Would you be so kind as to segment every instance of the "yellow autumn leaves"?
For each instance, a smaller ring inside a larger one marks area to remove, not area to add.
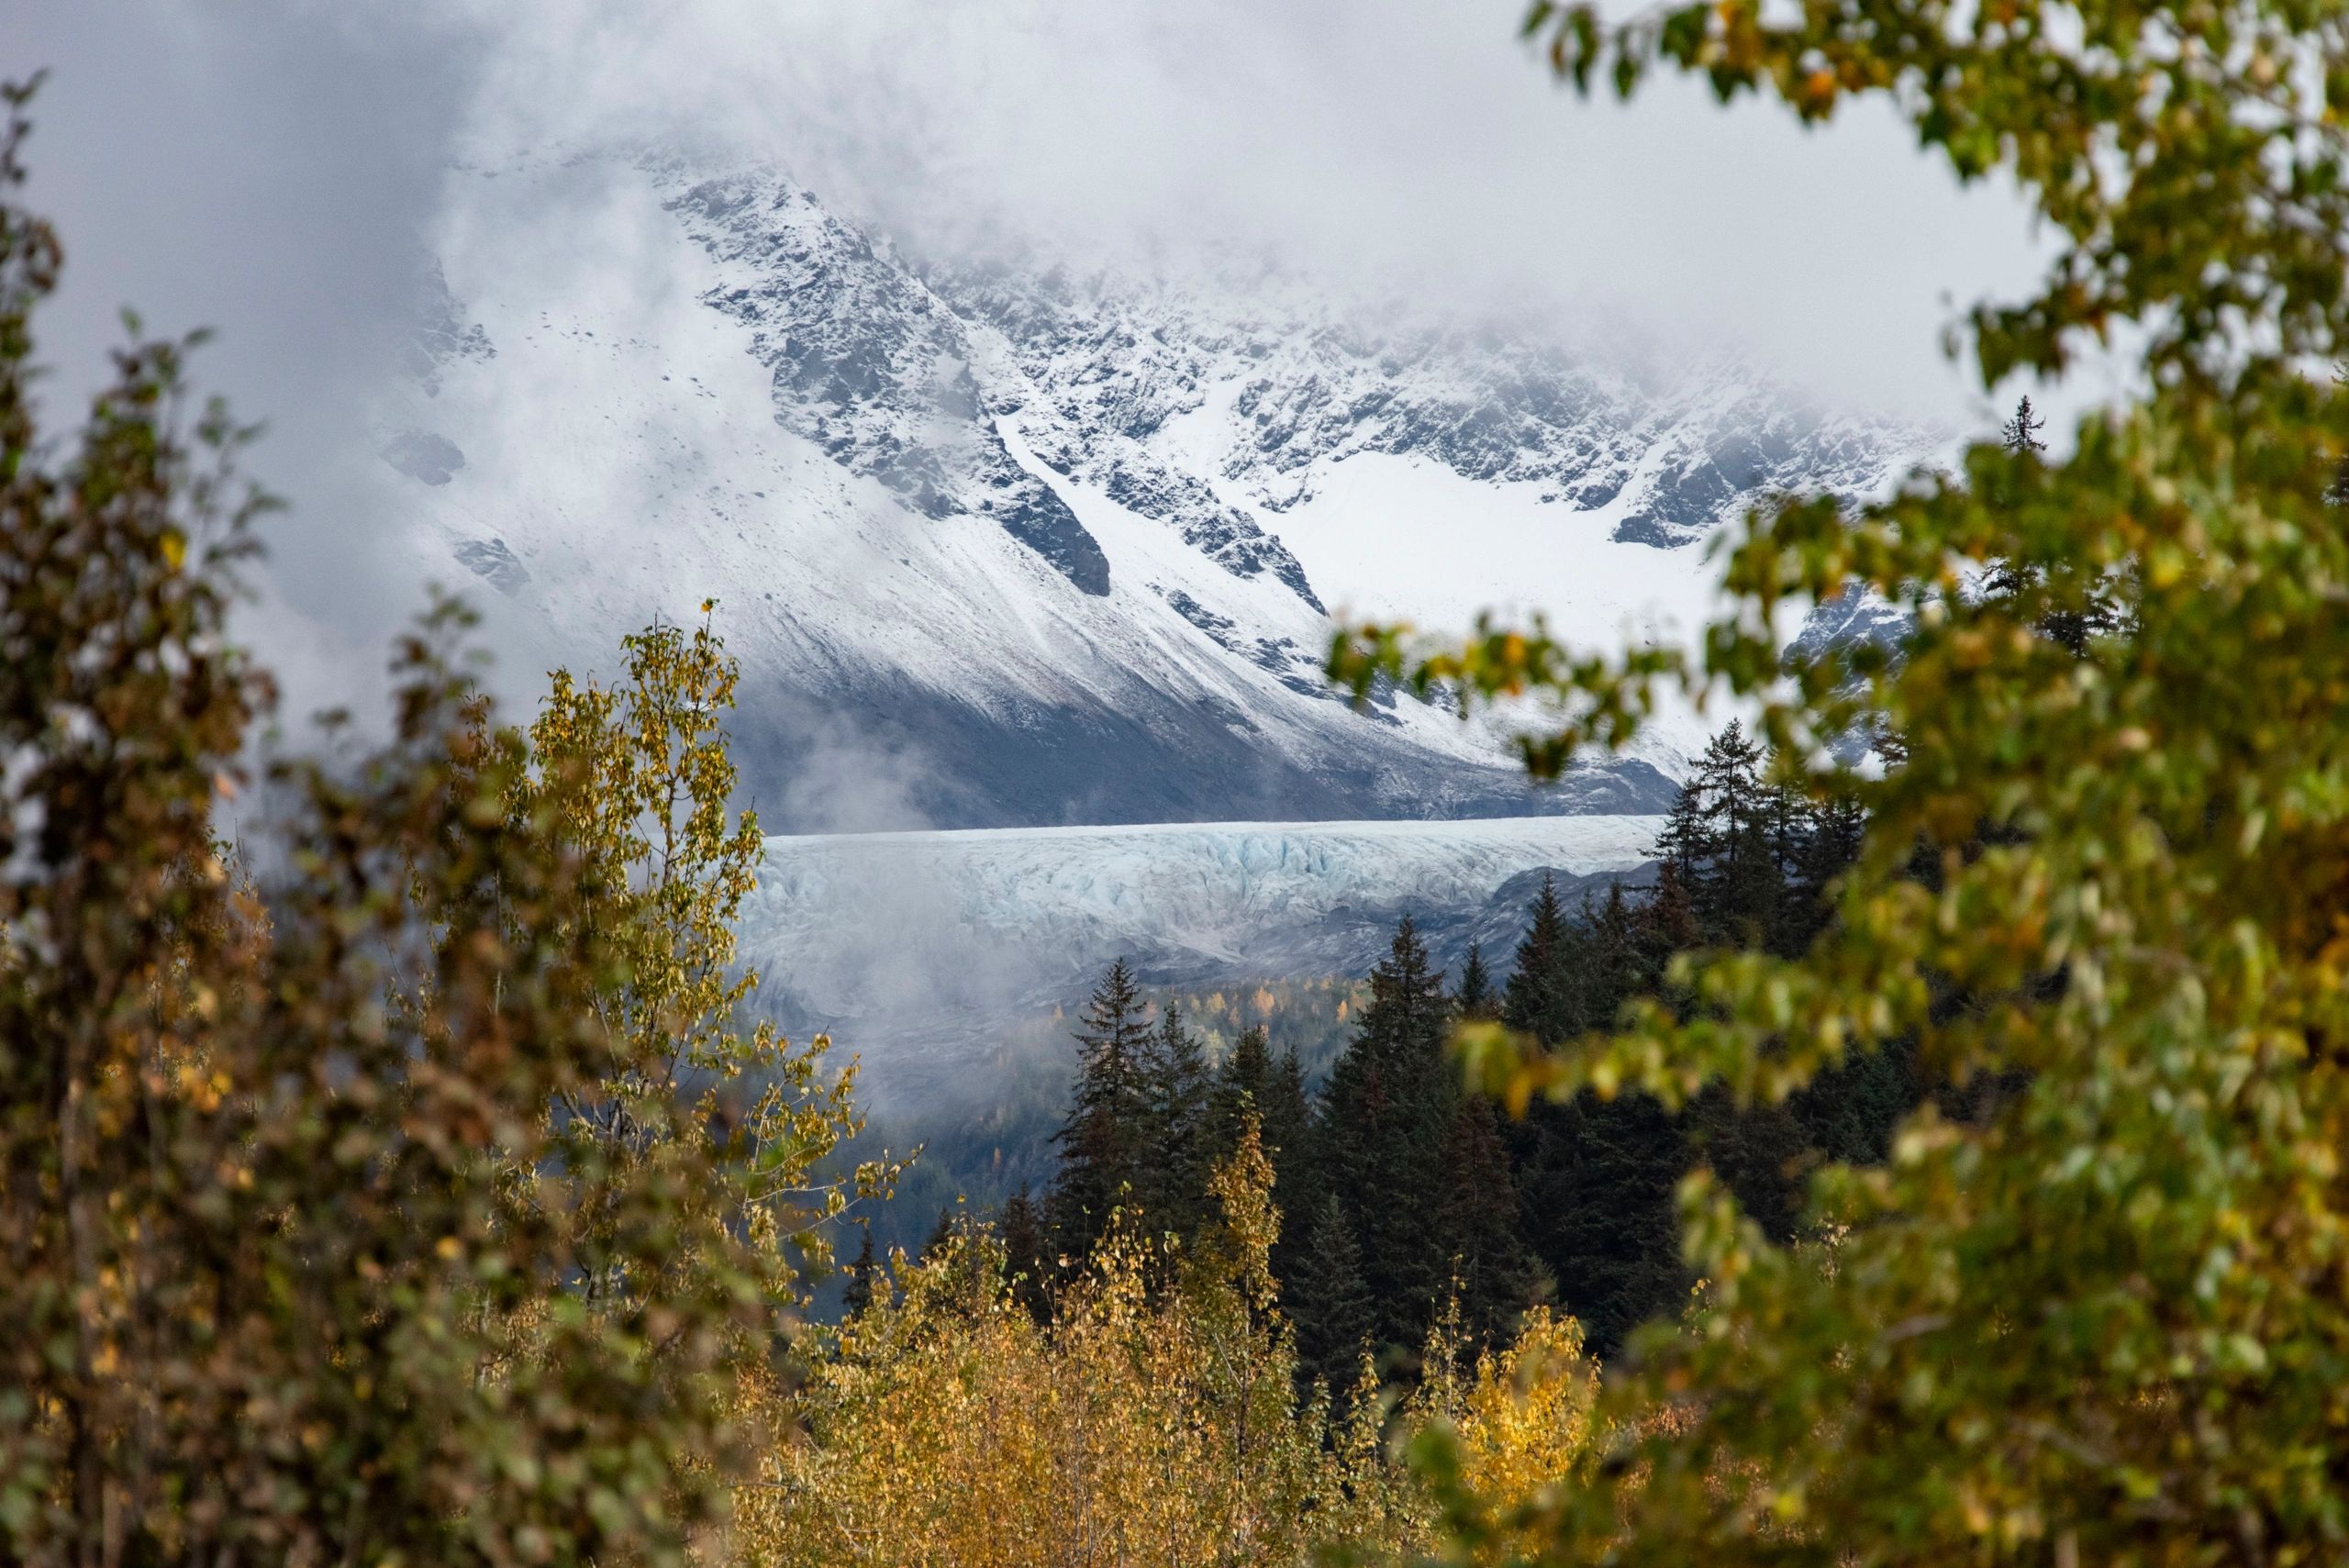
[[[609,1152],[641,1156],[672,1102],[687,1101],[684,1126],[707,1140],[730,1191],[714,1195],[772,1263],[775,1293],[790,1300],[796,1257],[821,1266],[829,1259],[825,1220],[837,1217],[855,1195],[880,1191],[896,1173],[886,1162],[869,1162],[841,1178],[819,1173],[828,1156],[863,1125],[853,1106],[854,1064],[832,1071],[825,1036],[796,1046],[763,1019],[744,1029],[740,1016],[760,979],[736,962],[735,916],[755,884],[763,841],[754,811],[729,810],[737,776],[724,728],[740,670],[707,615],[694,629],[659,622],[622,639],[625,677],[607,686],[559,669],[528,737],[531,768],[517,771],[507,806],[517,822],[543,821],[584,864],[596,895],[579,906],[620,981],[595,987],[596,1022],[609,1047],[611,1068],[592,1090],[557,1107],[571,1125],[589,1129]]]
[[[1594,1372],[1573,1325],[1539,1315],[1500,1355],[1472,1356],[1453,1323],[1441,1326],[1427,1350],[1423,1385],[1397,1409],[1381,1399],[1370,1370],[1336,1415],[1328,1390],[1296,1391],[1295,1360],[1268,1262],[1279,1223],[1269,1165],[1252,1124],[1212,1184],[1222,1219],[1186,1254],[1127,1216],[1088,1268],[1060,1293],[1052,1322],[1040,1325],[1014,1296],[1002,1247],[985,1226],[963,1227],[918,1263],[896,1258],[896,1281],[816,1350],[802,1386],[743,1385],[744,1414],[795,1429],[740,1492],[725,1560],[750,1568],[930,1564],[974,1568],[1071,1562],[1165,1566],[1296,1563],[1331,1550],[1375,1559],[1435,1548],[1437,1502],[1386,1440],[1440,1423],[1453,1431],[1467,1479],[1502,1514],[1572,1474],[1588,1452]]]

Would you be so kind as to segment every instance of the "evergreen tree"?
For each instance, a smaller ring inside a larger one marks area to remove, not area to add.
[[[1923,1091],[1916,1068],[1913,1042],[1898,1039],[1870,1051],[1858,1053],[1819,1076],[1790,1098],[1787,1108],[1802,1129],[1804,1142],[1828,1160],[1861,1165],[1881,1164],[1888,1159],[1895,1128],[1921,1102]]]
[[[1656,990],[1662,987],[1664,967],[1673,954],[1696,949],[1702,941],[1698,914],[1688,878],[1675,862],[1667,859],[1661,866],[1655,888],[1636,911],[1634,925],[1640,956],[1640,977],[1642,990]]]
[[[1829,890],[1833,882],[1856,859],[1865,826],[1865,812],[1857,800],[1847,794],[1831,795],[1818,806],[1812,813],[1809,833],[1794,873],[1790,901],[1796,913],[1791,922],[1789,957],[1806,951],[1830,920]]]
[[[1052,1311],[1046,1274],[1049,1263],[1043,1224],[1025,1182],[1004,1203],[996,1224],[1012,1296],[1041,1324],[1048,1321]]]
[[[2033,621],[2036,630],[2077,656],[2085,656],[2090,638],[2112,629],[2120,623],[2110,584],[2099,577],[2084,575],[2058,562],[2052,570],[2042,563],[2008,559],[1998,562],[1983,581],[1985,596],[1994,598],[2040,596],[2043,605]],[[2016,457],[2036,456],[2047,449],[2036,433],[2046,425],[2025,395],[2019,402],[2016,412],[2001,428],[2001,447]],[[2331,502],[2341,491],[2341,473],[2349,470],[2339,467],[2325,497]]]
[[[1717,851],[1709,826],[1706,820],[1702,795],[1692,781],[1683,784],[1667,813],[1665,826],[1659,834],[1656,847],[1664,870],[1675,873],[1685,890],[1695,887]]]
[[[942,1205],[935,1220],[916,1255],[918,1262],[927,1262],[936,1257],[954,1236],[959,1227],[959,1219],[953,1205]]]
[[[1776,781],[1765,783],[1764,793],[1765,829],[1767,850],[1766,883],[1770,900],[1765,943],[1768,951],[1792,957],[1808,946],[1815,905],[1804,884],[1804,871],[1810,855],[1811,841],[1818,830],[1817,811],[1802,792]]]
[[[1200,1039],[1185,1025],[1179,1006],[1170,1000],[1163,1010],[1159,1026],[1146,1036],[1138,1056],[1137,1190],[1146,1220],[1152,1232],[1170,1232],[1190,1240],[1208,1211],[1207,1181],[1211,1167],[1208,1122],[1210,1075]]]
[[[1286,1279],[1302,1251],[1310,1218],[1319,1212],[1325,1189],[1316,1151],[1312,1111],[1301,1062],[1292,1044],[1277,1059],[1260,1109],[1260,1139],[1275,1170],[1274,1202],[1284,1218],[1274,1249],[1275,1277]]]
[[[1594,1352],[1611,1356],[1631,1326],[1678,1306],[1687,1284],[1681,1260],[1675,1189],[1689,1161],[1679,1122],[1650,1095],[1626,1093],[1609,1101],[1586,1092],[1563,1104],[1545,1104],[1527,1124],[1535,1140],[1520,1176],[1524,1235],[1554,1280],[1560,1305],[1583,1324]]]
[[[2018,455],[2043,452],[2047,449],[2045,443],[2036,438],[2045,425],[2045,417],[2038,416],[2028,395],[2021,397],[2014,414],[2001,428],[2001,443],[2008,452]]]
[[[1684,1282],[1672,1190],[1698,1157],[1712,1166],[1770,1237],[1791,1237],[1801,1211],[1801,1173],[1817,1148],[1848,1159],[1881,1159],[1897,1119],[1916,1103],[1912,1072],[1901,1053],[1886,1051],[1821,1075],[1790,1106],[1740,1110],[1722,1094],[1706,1095],[1677,1117],[1640,1094],[1536,1106],[1506,1134],[1520,1199],[1520,1232],[1602,1352],[1647,1314],[1674,1307]],[[1659,844],[1663,862],[1654,891],[1634,901],[1619,884],[1567,917],[1549,885],[1535,901],[1507,991],[1506,1021],[1549,1044],[1611,1027],[1631,996],[1654,995],[1684,1011],[1692,999],[1664,995],[1665,970],[1674,955],[1705,946],[1764,947],[1791,957],[1806,951],[1828,918],[1826,889],[1856,855],[1865,815],[1850,797],[1814,805],[1796,792],[1769,783],[1765,751],[1733,723],[1714,738],[1676,801]]]
[[[1372,995],[1353,1037],[1334,1065],[1323,1098],[1319,1136],[1323,1178],[1332,1192],[1345,1195],[1360,1243],[1363,1277],[1373,1302],[1373,1334],[1379,1344],[1418,1345],[1446,1287],[1448,1255],[1429,1195],[1442,1192],[1444,1147],[1460,1089],[1448,1050],[1452,1004],[1408,917],[1400,922],[1387,955],[1371,975]]]
[[[1299,1381],[1321,1380],[1338,1400],[1353,1386],[1361,1354],[1372,1345],[1375,1319],[1354,1225],[1335,1194],[1327,1195],[1310,1218],[1299,1262],[1283,1296],[1283,1305],[1295,1326]]]
[[[1267,1147],[1303,1162],[1309,1156],[1310,1109],[1301,1062],[1293,1045],[1285,1049],[1278,1062],[1270,1092],[1263,1114],[1263,1134]]]
[[[1210,1095],[1209,1144],[1212,1160],[1219,1162],[1239,1146],[1242,1128],[1251,1114],[1262,1121],[1269,1100],[1276,1069],[1270,1050],[1268,1030],[1261,1024],[1246,1029],[1216,1070]]]
[[[1552,873],[1546,873],[1531,909],[1530,925],[1516,951],[1514,968],[1502,995],[1501,1018],[1512,1029],[1528,1033],[1545,1045],[1558,1043],[1580,1032],[1584,1026],[1567,951],[1573,937]]]
[[[2000,445],[2009,455],[2018,457],[2035,455],[2045,450],[2044,443],[2037,439],[2037,432],[2045,426],[2043,417],[2038,417],[2027,394],[2021,398],[2014,414],[2000,427]],[[1990,597],[2009,598],[2037,590],[2044,581],[2044,573],[2037,565],[2015,560],[1997,562],[1983,581],[1984,593]]]
[[[1455,1108],[1444,1151],[1445,1184],[1437,1219],[1458,1285],[1458,1303],[1464,1323],[1475,1339],[1497,1345],[1510,1333],[1520,1313],[1547,1292],[1542,1269],[1520,1234],[1519,1195],[1492,1101],[1481,1095],[1465,1095]]]
[[[1726,1090],[1716,1084],[1698,1094],[1680,1118],[1692,1162],[1702,1162],[1729,1187],[1744,1212],[1772,1241],[1783,1244],[1793,1239],[1800,1214],[1807,1144],[1802,1125],[1786,1106],[1760,1104],[1739,1106]]]
[[[1210,1168],[1220,1165],[1237,1152],[1242,1130],[1253,1117],[1261,1148],[1274,1170],[1273,1201],[1282,1219],[1273,1248],[1275,1278],[1288,1281],[1303,1254],[1307,1229],[1319,1208],[1320,1187],[1314,1158],[1311,1116],[1302,1068],[1293,1046],[1274,1058],[1266,1028],[1260,1024],[1246,1029],[1215,1073],[1209,1118]]]
[[[877,1265],[870,1227],[862,1228],[863,1233],[859,1251],[850,1268],[842,1299],[843,1316],[852,1318],[860,1315],[869,1308],[874,1298],[873,1282]]]
[[[1298,1217],[1295,1229],[1301,1229],[1308,1208],[1301,1207],[1300,1190],[1309,1161],[1310,1114],[1301,1066],[1292,1047],[1275,1059],[1265,1026],[1256,1024],[1245,1031],[1215,1073],[1209,1096],[1208,1149],[1210,1168],[1230,1158],[1239,1146],[1241,1131],[1252,1115],[1256,1120],[1261,1143],[1275,1172],[1275,1198],[1284,1213]]]
[[[1501,1017],[1502,997],[1494,984],[1481,951],[1481,944],[1472,940],[1454,995],[1454,1011],[1463,1019],[1491,1021]]]
[[[1774,926],[1778,896],[1770,832],[1776,805],[1760,774],[1765,752],[1744,734],[1741,722],[1733,719],[1709,745],[1684,793],[1696,795],[1700,826],[1695,884],[1699,929],[1709,945],[1764,946]]]
[[[1094,991],[1075,1038],[1080,1049],[1078,1078],[1069,1116],[1052,1138],[1060,1155],[1060,1168],[1050,1199],[1050,1219],[1059,1252],[1080,1265],[1108,1226],[1110,1213],[1139,1187],[1138,1129],[1141,1115],[1141,1063],[1148,1035],[1144,1004],[1128,962],[1121,957],[1112,964]]]
[[[1678,1230],[1671,1191],[1688,1162],[1680,1126],[1646,1095],[1627,1095],[1610,1102],[1585,1093],[1567,1103],[1538,1102],[1509,1129],[1507,1140],[1519,1203],[1517,1234],[1531,1252],[1537,1273],[1554,1281],[1564,1306],[1582,1319],[1596,1349],[1610,1351],[1625,1329],[1661,1305],[1678,1282]],[[1698,794],[1684,790],[1678,854],[1667,851],[1656,896],[1636,906],[1617,883],[1599,904],[1586,899],[1578,919],[1566,917],[1548,879],[1534,902],[1506,993],[1505,1021],[1549,1044],[1610,1025],[1630,995],[1653,988],[1671,952],[1696,943],[1696,922],[1684,894],[1684,866],[1703,867],[1715,859]]]
[[[1603,900],[1594,906],[1586,895],[1579,923],[1568,945],[1569,967],[1575,981],[1579,1011],[1585,1029],[1600,1029],[1612,1027],[1631,996],[1653,991],[1662,977],[1664,957],[1643,940],[1640,918],[1620,881],[1612,881]]]

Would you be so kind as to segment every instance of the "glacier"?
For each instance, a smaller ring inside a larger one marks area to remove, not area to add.
[[[1552,873],[1570,895],[1615,877],[1642,881],[1664,818],[1649,815],[1605,814],[1461,820],[1175,824],[769,837],[758,881],[739,918],[740,960],[761,974],[761,1004],[794,1028],[827,1029],[866,1062],[866,1091],[882,1106],[955,1082],[1006,1020],[1080,999],[1104,964],[1124,955],[1150,984],[1208,984],[1367,973],[1406,913],[1420,924],[1439,963],[1453,966],[1475,940],[1501,962],[1519,933],[1534,879]]]

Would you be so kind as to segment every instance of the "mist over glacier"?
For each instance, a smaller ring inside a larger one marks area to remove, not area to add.
[[[1205,986],[1366,974],[1405,915],[1418,922],[1437,962],[1454,967],[1475,940],[1502,959],[1519,931],[1532,876],[1553,872],[1568,896],[1618,876],[1640,881],[1663,819],[1648,816],[1604,815],[1436,822],[1239,823],[772,837],[740,925],[741,958],[762,973],[762,1006],[802,1032],[822,1028],[863,1058],[885,1114],[936,1109],[941,1097],[972,1090],[968,1073],[1008,1024],[1080,1000],[1103,965],[1124,956],[1150,985]]]

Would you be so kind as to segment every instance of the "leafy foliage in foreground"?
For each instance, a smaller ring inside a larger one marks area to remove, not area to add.
[[[1693,1259],[1711,1286],[1688,1331],[1644,1335],[1642,1373],[1608,1390],[1609,1410],[1673,1409],[1588,1487],[1562,1490],[1538,1509],[1542,1557],[1554,1561],[2316,1562],[2349,1551],[2349,1191],[2344,1190],[2349,859],[2349,531],[2325,501],[2349,407],[2308,365],[2349,348],[2348,12],[2294,0],[1954,6],[1930,0],[1728,1],[1645,13],[1616,30],[1585,6],[1535,8],[1570,72],[1610,62],[1627,92],[1657,60],[1708,72],[1722,94],[1765,89],[1815,119],[1852,94],[1884,93],[1962,175],[2011,174],[2062,241],[2045,288],[2026,302],[1975,313],[1975,350],[1987,383],[2016,364],[2060,368],[2089,336],[2126,326],[2150,373],[2146,401],[2083,421],[2067,458],[1989,444],[1876,506],[1797,501],[1751,519],[1726,562],[1735,612],[1709,630],[1702,656],[1577,657],[1535,628],[1429,652],[1397,628],[1360,628],[1335,651],[1340,673],[1564,698],[1572,721],[1526,744],[1537,768],[1631,733],[1662,684],[1753,701],[1789,789],[1856,794],[1869,824],[1824,940],[1800,955],[1738,952],[1677,967],[1679,1000],[1639,1006],[1627,1028],[1539,1054],[1489,1028],[1469,1038],[1474,1070],[1516,1096],[1641,1087],[1675,1105],[1718,1083],[1746,1101],[1780,1102],[1831,1067],[1907,1040],[1931,1079],[2011,1085],[1990,1115],[1958,1124],[1927,1106],[1899,1133],[1885,1170],[1825,1169],[1811,1197],[1841,1240],[1813,1252],[1775,1247],[1702,1176],[1682,1189]],[[1858,646],[1787,661],[1770,630],[1780,611],[1857,591],[1903,604],[1915,628],[1898,659]],[[1836,762],[1839,741],[1876,737],[1897,765],[1869,779]],[[1968,584],[2004,566],[2016,591],[1983,595]],[[2050,628],[2102,624],[2071,647]]]
[[[275,764],[256,861],[282,871],[264,895],[215,834],[215,804],[250,784],[240,759],[271,691],[224,630],[260,498],[237,475],[241,432],[217,406],[192,412],[181,380],[186,343],[133,343],[70,450],[44,440],[32,395],[32,312],[55,283],[61,249],[39,220],[0,202],[0,1558],[29,1563],[676,1562],[719,1517],[756,1438],[734,1387],[767,1366],[792,1305],[773,1206],[844,1123],[846,1105],[776,1041],[762,1048],[785,1090],[721,1137],[706,1100],[636,1088],[644,1062],[666,1051],[721,1075],[741,1051],[724,1029],[723,891],[675,904],[625,838],[648,759],[679,727],[586,755],[493,728],[445,655],[461,617],[445,609],[400,651],[393,740],[374,755]],[[26,89],[9,89],[0,183],[17,183]],[[703,750],[687,795],[707,803],[723,757]],[[586,833],[578,787],[619,813]],[[640,691],[684,691],[674,673],[640,668]]]
[[[904,1259],[811,1364],[806,1386],[788,1403],[807,1436],[770,1454],[741,1507],[730,1551],[752,1565],[951,1562],[969,1568],[1071,1560],[1160,1565],[1300,1563],[1325,1548],[1385,1558],[1436,1544],[1437,1495],[1388,1458],[1384,1426],[1454,1433],[1464,1476],[1505,1511],[1531,1501],[1579,1467],[1589,1450],[1595,1378],[1574,1328],[1540,1316],[1508,1351],[1476,1355],[1453,1319],[1440,1323],[1424,1353],[1431,1373],[1399,1411],[1380,1402],[1366,1365],[1348,1417],[1332,1422],[1326,1395],[1297,1396],[1293,1345],[1270,1267],[1281,1215],[1272,1201],[1273,1170],[1252,1117],[1209,1184],[1218,1213],[1192,1244],[1146,1240],[1116,1224],[1043,1324],[1024,1307],[999,1236],[985,1226],[956,1225],[918,1265]]]

